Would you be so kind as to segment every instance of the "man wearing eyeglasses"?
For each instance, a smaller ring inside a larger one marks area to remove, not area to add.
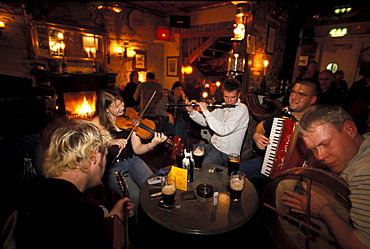
[[[257,124],[253,138],[257,146],[262,152],[261,157],[258,157],[244,161],[240,163],[240,171],[244,172],[249,180],[255,186],[258,191],[262,191],[269,178],[261,174],[261,170],[264,158],[266,148],[270,142],[269,138],[274,118],[280,116],[290,117],[298,121],[302,116],[311,106],[315,104],[318,98],[319,90],[318,84],[314,80],[308,79],[302,79],[293,86],[289,98],[289,106],[275,111],[271,116]]]

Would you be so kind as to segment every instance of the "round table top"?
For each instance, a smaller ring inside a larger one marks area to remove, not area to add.
[[[207,198],[201,198],[195,194],[196,199],[187,200],[180,197],[186,191],[177,190],[175,198],[175,206],[169,209],[162,208],[157,205],[162,197],[150,197],[150,194],[161,191],[159,185],[149,185],[146,181],[143,185],[140,192],[140,201],[143,209],[149,217],[159,224],[167,228],[181,233],[192,234],[203,234],[208,235],[224,233],[235,229],[246,223],[254,214],[258,205],[258,195],[253,185],[246,178],[242,197],[240,201],[232,201],[227,190],[229,180],[226,167],[204,163],[200,170],[195,170],[194,178],[194,182],[188,183],[188,191],[194,191],[199,184],[206,183],[212,185],[219,194],[218,206],[213,206],[213,197]],[[216,167],[224,170],[221,172],[208,173],[208,170]]]

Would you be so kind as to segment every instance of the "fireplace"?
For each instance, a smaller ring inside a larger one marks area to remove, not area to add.
[[[69,119],[74,118],[78,118],[90,120],[95,111],[96,93],[95,91],[87,91],[85,92],[70,92],[64,93],[64,103],[66,114],[66,115]]]

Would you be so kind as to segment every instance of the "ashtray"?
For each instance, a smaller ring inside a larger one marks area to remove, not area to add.
[[[213,196],[214,190],[213,186],[208,184],[200,184],[196,187],[196,191],[197,195],[203,198],[208,198]]]

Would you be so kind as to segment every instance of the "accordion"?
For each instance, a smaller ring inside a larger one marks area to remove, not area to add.
[[[299,122],[288,117],[279,117],[274,118],[272,127],[270,135],[270,144],[267,146],[263,163],[262,165],[261,174],[271,178],[274,178],[279,175],[284,171],[293,167],[300,166],[298,161],[296,160],[295,149],[297,141],[298,136],[296,127]]]

